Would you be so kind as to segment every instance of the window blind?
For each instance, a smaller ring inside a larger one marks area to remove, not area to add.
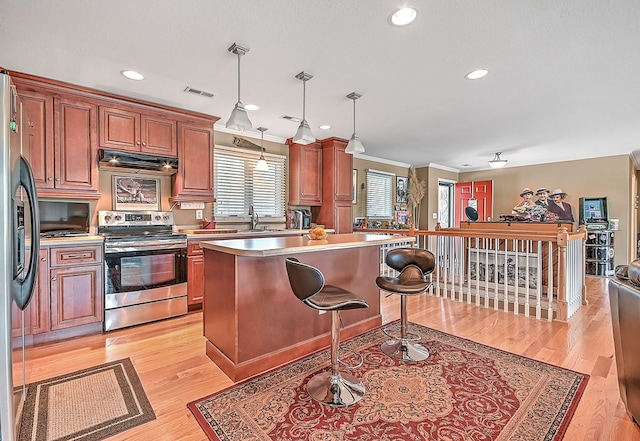
[[[366,208],[367,218],[374,219],[393,219],[392,197],[393,183],[395,175],[390,173],[370,169],[366,170],[367,192],[367,203]]]
[[[214,153],[214,193],[216,200],[214,207],[214,216],[218,219],[229,217],[248,217],[249,208],[252,204],[256,213],[262,218],[285,218],[285,156],[266,153],[264,155],[269,167],[266,171],[255,170],[255,166],[260,156],[260,152],[224,146],[215,146]]]

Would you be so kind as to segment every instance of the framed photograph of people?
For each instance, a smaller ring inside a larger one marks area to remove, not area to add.
[[[113,176],[112,189],[113,206],[114,210],[145,210],[156,211],[160,210],[160,184],[159,179],[124,176]]]
[[[401,177],[397,176],[396,179],[396,203],[408,203],[408,177]]]

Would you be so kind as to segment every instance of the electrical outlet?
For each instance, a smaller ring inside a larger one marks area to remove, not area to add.
[[[201,209],[201,210],[205,208],[205,206],[204,202],[180,202],[180,208],[183,209]]]
[[[198,220],[202,220],[203,218],[203,210],[196,210],[196,219]]]
[[[437,219],[437,213],[434,212],[432,215],[433,219]]]

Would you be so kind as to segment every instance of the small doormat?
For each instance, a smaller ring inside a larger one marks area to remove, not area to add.
[[[91,441],[101,440],[144,423],[155,419],[155,414],[130,359],[126,358],[50,379],[28,384],[25,401],[21,410],[18,441],[60,441],[64,440]]]
[[[364,356],[364,366],[349,372],[363,381],[367,390],[362,401],[346,408],[336,408],[323,405],[308,397],[305,384],[317,372],[327,370],[329,365],[329,351],[325,350],[191,403],[187,405],[210,440],[219,441],[318,440],[513,440],[542,441],[561,440],[586,386],[588,376],[493,348],[411,323],[411,332],[421,335],[421,343],[432,353],[427,360],[417,363],[401,363],[383,354],[378,346],[389,338],[379,329],[368,332],[344,343]]]

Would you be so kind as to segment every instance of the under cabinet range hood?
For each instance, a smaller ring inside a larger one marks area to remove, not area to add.
[[[145,170],[145,172],[159,173],[165,175],[172,175],[177,173],[178,161],[176,158],[172,158],[133,153],[114,151],[103,149],[99,149],[99,168],[102,170],[109,170],[114,171],[126,169],[131,170]]]

